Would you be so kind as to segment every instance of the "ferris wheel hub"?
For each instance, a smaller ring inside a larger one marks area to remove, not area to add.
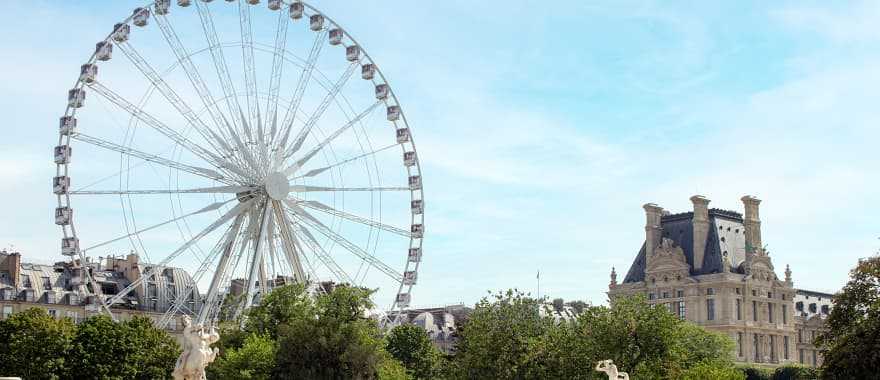
[[[270,198],[274,200],[282,200],[286,199],[290,191],[290,186],[287,177],[281,172],[275,172],[271,173],[265,178],[264,183],[265,191]]]

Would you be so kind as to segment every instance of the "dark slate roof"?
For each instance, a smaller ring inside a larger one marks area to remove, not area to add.
[[[742,224],[742,215],[733,211],[714,209],[709,209],[710,226],[704,253],[703,269],[697,271],[691,270],[692,275],[719,273],[723,270],[723,256],[726,251],[731,264],[729,271],[735,272],[745,258],[744,250],[739,247],[738,241],[742,240],[743,229]],[[693,268],[694,261],[692,212],[664,215],[661,219],[662,237],[673,240],[675,246],[681,247],[684,253],[688,264]],[[630,283],[644,281],[646,265],[646,248],[644,242],[623,282]],[[728,226],[732,231],[723,228],[719,234],[719,227]]]

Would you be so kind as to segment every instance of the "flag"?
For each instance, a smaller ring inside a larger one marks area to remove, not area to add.
[[[536,279],[540,279],[540,271],[538,271],[537,274]]]

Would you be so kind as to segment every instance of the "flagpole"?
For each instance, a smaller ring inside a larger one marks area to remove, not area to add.
[[[538,270],[537,275],[537,292],[538,297],[537,297],[539,301],[541,300],[540,285],[540,270]]]

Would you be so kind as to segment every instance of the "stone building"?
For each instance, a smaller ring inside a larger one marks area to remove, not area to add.
[[[813,366],[820,366],[822,363],[822,355],[814,343],[816,337],[824,331],[825,327],[825,321],[829,314],[833,305],[833,295],[826,293],[798,289],[794,299],[796,318],[798,362],[804,365]]]
[[[438,307],[420,309],[412,309],[403,311],[402,323],[409,323],[420,327],[425,330],[435,347],[445,354],[453,354],[458,341],[457,328],[466,320],[468,315],[474,310],[461,304]],[[394,317],[396,313],[389,316]]]
[[[34,307],[45,309],[51,315],[57,318],[68,317],[77,323],[88,317],[99,313],[98,304],[94,298],[82,292],[85,280],[82,271],[87,269],[106,297],[114,295],[153,269],[153,265],[140,262],[138,255],[130,254],[125,257],[109,257],[98,262],[91,262],[75,266],[68,262],[58,262],[53,265],[45,265],[22,262],[22,255],[17,252],[0,251],[0,318],[4,319],[15,313]],[[190,275],[181,268],[162,267],[155,275],[118,304],[113,306],[114,312],[121,319],[128,319],[135,315],[143,315],[158,321],[178,297],[183,303],[180,310],[191,314],[201,307],[201,298]],[[183,329],[182,314],[170,320],[167,329],[174,333]]]
[[[608,296],[612,300],[617,297],[643,293],[652,304],[662,304],[681,318],[729,336],[736,342],[734,357],[737,362],[766,364],[773,365],[796,361],[798,352],[796,317],[793,300],[797,295],[787,266],[783,280],[777,276],[774,265],[762,242],[759,208],[760,200],[751,196],[742,197],[745,213],[709,208],[710,199],[698,195],[690,198],[693,204],[693,212],[671,214],[655,204],[644,204],[646,216],[645,241],[622,282],[618,284],[616,271],[612,270]]]

